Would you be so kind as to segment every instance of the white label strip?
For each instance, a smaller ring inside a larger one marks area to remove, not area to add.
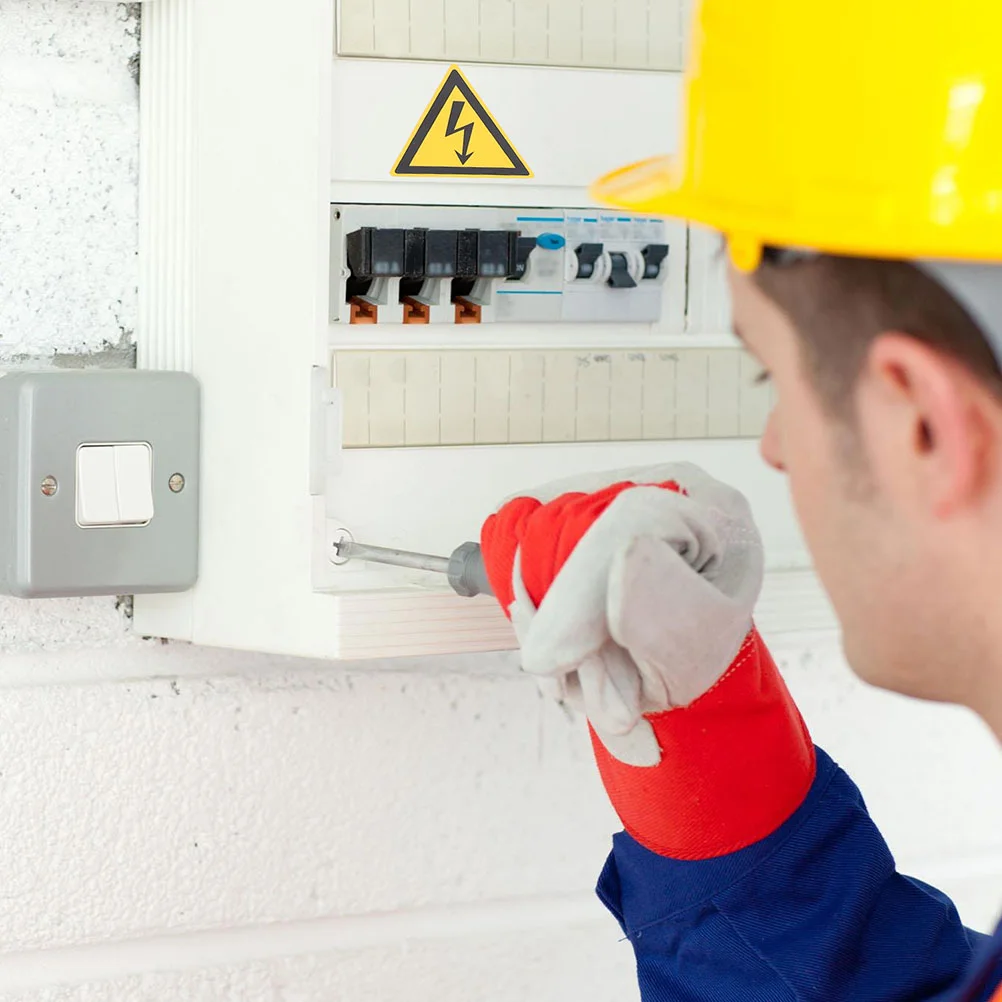
[[[690,4],[679,0],[463,0],[339,0],[339,53],[343,55],[564,66],[679,71]]]
[[[772,398],[769,385],[755,385],[757,367],[739,348],[601,352],[573,351],[366,351],[344,350],[333,353],[334,384],[342,395],[344,448],[458,445],[481,445],[758,437],[764,428]]]

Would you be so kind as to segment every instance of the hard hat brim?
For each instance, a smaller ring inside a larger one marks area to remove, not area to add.
[[[931,193],[923,200],[906,191],[863,193],[831,187],[810,192],[809,202],[816,206],[814,213],[789,212],[784,215],[756,211],[752,206],[708,200],[687,176],[685,161],[673,156],[658,156],[629,165],[605,175],[591,186],[590,193],[595,202],[645,214],[669,217],[707,226],[720,232],[727,241],[730,259],[740,271],[756,269],[765,245],[804,249],[831,254],[911,260],[933,259],[1002,262],[1002,207],[995,205],[962,205],[958,211],[951,201],[941,205]],[[993,216],[999,219],[999,225],[985,225]]]
[[[590,189],[591,196],[596,202],[636,212],[679,219],[720,229],[722,220],[712,217],[686,183],[684,161],[674,156],[665,155],[646,159],[611,172],[594,182]],[[744,233],[739,234],[725,227],[721,229],[728,241],[729,255],[735,266],[744,271],[751,271],[759,264],[762,252],[762,241]]]
[[[634,163],[610,172],[592,184],[590,194],[597,202],[635,211],[658,215],[688,218],[687,210],[692,210],[684,194],[683,173],[678,169],[681,165],[673,156],[658,156]]]

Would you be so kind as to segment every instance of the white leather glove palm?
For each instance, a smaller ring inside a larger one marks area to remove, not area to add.
[[[714,685],[732,662],[751,626],[751,614],[762,584],[763,549],[745,497],[692,464],[679,463],[572,478],[519,494],[545,502],[569,492],[589,493],[626,480],[642,485],[622,491],[584,533],[536,609],[521,579],[521,552],[516,553],[512,585],[516,599],[508,611],[521,646],[524,669],[539,678],[545,691],[584,712],[611,755],[631,765],[652,766],[660,762],[660,748],[645,715],[690,703]],[[656,485],[675,480],[685,494]]]

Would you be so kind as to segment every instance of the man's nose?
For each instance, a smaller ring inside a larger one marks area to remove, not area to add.
[[[785,464],[783,460],[775,410],[772,410],[769,416],[760,441],[760,453],[767,464],[780,472],[785,472]]]

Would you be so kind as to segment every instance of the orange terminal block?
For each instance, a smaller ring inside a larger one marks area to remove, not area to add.
[[[378,307],[374,304],[370,303],[363,299],[356,297],[350,300],[350,324],[376,324],[378,321]]]
[[[455,300],[455,324],[481,324],[481,306],[465,299],[460,298]]]
[[[403,324],[426,324],[430,323],[430,307],[411,297],[406,297],[402,300],[403,310]]]

